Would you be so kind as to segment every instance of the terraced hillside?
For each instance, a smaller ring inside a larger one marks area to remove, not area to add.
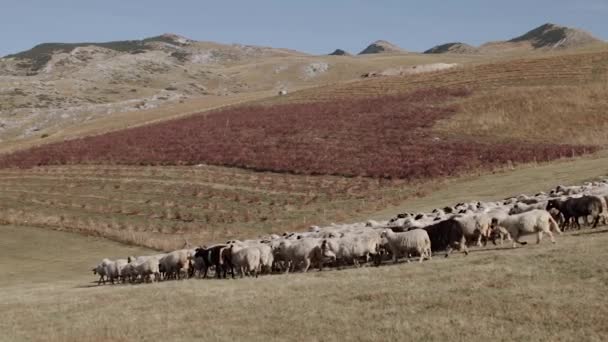
[[[371,212],[390,205],[395,205],[415,191],[399,182],[389,182],[367,178],[313,177],[254,172],[218,167],[123,167],[101,166],[71,166],[0,171],[0,222],[37,226],[103,236],[123,242],[167,250],[183,244],[185,238],[194,243],[205,243],[237,236],[255,236],[272,232],[306,229],[310,225],[344,220],[355,215]]]
[[[419,183],[358,177],[310,176],[255,172],[231,168],[205,166],[193,167],[166,167],[66,166],[44,167],[22,170],[0,170],[0,223],[31,226],[76,232],[86,235],[101,236],[122,242],[164,250],[171,250],[181,247],[186,239],[193,244],[207,244],[236,237],[245,238],[288,231],[305,230],[311,225],[362,221],[371,217],[384,219],[405,210],[427,210],[437,206],[451,205],[464,200],[487,200],[544,190],[557,184],[574,184],[608,174],[608,155],[601,153],[580,159],[532,165],[481,176],[477,172],[456,179]]]

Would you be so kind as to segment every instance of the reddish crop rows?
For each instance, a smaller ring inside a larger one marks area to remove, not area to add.
[[[0,167],[30,167],[40,165],[75,164],[186,165],[203,163],[300,174],[324,174],[414,179],[430,178],[454,175],[463,171],[531,161],[546,161],[594,150],[590,147],[534,144],[518,142],[499,144],[468,139],[439,137],[430,130],[436,121],[451,116],[456,108],[446,104],[450,99],[467,96],[469,92],[463,89],[435,88],[404,94],[362,99],[337,100],[333,102],[240,107],[137,128],[43,146],[0,157]]]

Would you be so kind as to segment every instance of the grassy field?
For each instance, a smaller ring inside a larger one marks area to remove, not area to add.
[[[237,236],[256,236],[276,231],[302,230],[311,225],[345,220],[353,215],[372,212],[391,204],[396,204],[412,194],[412,190],[399,181],[391,182],[367,178],[348,178],[328,176],[299,176],[283,174],[261,173],[221,167],[124,167],[102,166],[73,166],[40,168],[24,170],[0,170],[0,218],[3,222],[67,230],[108,237],[123,242],[169,250],[182,245],[185,238],[194,243],[205,243]]]
[[[364,221],[369,218],[387,219],[397,213],[416,210],[428,210],[436,206],[452,205],[463,200],[487,200],[546,190],[559,184],[576,184],[608,174],[608,153],[601,152],[588,157],[543,164],[535,164],[504,169],[491,173],[476,172],[457,178],[410,183],[404,181],[326,176],[304,176],[255,172],[238,169],[208,166],[200,167],[136,167],[88,166],[44,167],[25,170],[0,170],[0,222],[21,225],[29,225],[105,237],[122,242],[164,250],[179,248],[187,240],[194,244],[210,243],[236,237],[255,237],[272,233],[307,229],[311,225],[321,225],[336,222]]]
[[[0,341],[92,341],[163,340],[186,341],[200,340],[309,341],[377,340],[482,341],[492,340],[551,341],[605,341],[608,337],[608,329],[603,320],[608,313],[608,277],[604,261],[608,256],[608,232],[607,228],[569,233],[558,237],[556,246],[545,241],[540,245],[530,245],[514,250],[504,246],[475,250],[468,256],[456,255],[447,259],[440,256],[429,262],[319,272],[261,277],[257,279],[169,281],[151,285],[96,286],[89,268],[101,256],[127,255],[137,251],[95,239],[30,228],[1,226],[0,271],[14,279],[0,281]]]

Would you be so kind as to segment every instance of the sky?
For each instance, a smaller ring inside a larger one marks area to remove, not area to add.
[[[547,22],[584,29],[603,39],[608,39],[608,0],[462,0],[454,1],[428,0],[424,1],[390,0],[240,0],[236,1],[174,0],[0,0],[0,56],[25,50],[44,42],[95,42],[144,38],[166,33],[174,33],[198,40],[289,48],[313,54],[326,54],[338,48],[357,53],[376,40],[385,39],[409,51],[422,51],[442,43],[459,41],[475,45],[489,41],[510,39]]]

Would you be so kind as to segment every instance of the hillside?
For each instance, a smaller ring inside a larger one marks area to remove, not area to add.
[[[491,42],[484,44],[479,47],[480,51],[486,53],[498,53],[507,51],[526,50],[564,50],[580,48],[603,42],[589,33],[578,29],[548,23],[540,26],[520,36],[511,39],[507,41],[501,41]]]
[[[436,46],[424,52],[426,54],[441,54],[445,53],[466,54],[471,54],[478,53],[478,49],[470,45],[464,43],[456,42],[454,43],[448,43]]]
[[[369,45],[359,53],[359,55],[374,54],[380,54],[401,53],[405,53],[407,52],[396,45],[384,40],[379,40],[374,42]]]
[[[0,59],[0,137],[3,147],[27,141],[34,145],[54,139],[61,140],[75,130],[81,131],[82,126],[95,126],[98,120],[112,121],[120,129],[135,122],[142,123],[195,111],[191,107],[203,109],[240,102],[246,99],[274,96],[282,88],[290,92],[302,88],[351,80],[371,71],[430,62],[465,62],[473,59],[468,57],[432,58],[412,56],[406,59],[391,56],[369,55],[364,58],[354,57],[312,56],[289,50],[235,44],[231,45],[197,41],[174,35],[166,34],[161,36],[138,40],[102,43],[42,44],[29,50]],[[99,126],[109,128],[102,122]]]
[[[603,43],[603,41],[595,37],[590,33],[579,29],[562,26],[550,23],[546,23],[519,36],[505,41],[494,41],[485,43],[478,47],[459,42],[448,43],[435,46],[425,51],[424,54],[474,54],[478,53],[485,54],[518,54],[536,51],[544,52],[574,50]]]

